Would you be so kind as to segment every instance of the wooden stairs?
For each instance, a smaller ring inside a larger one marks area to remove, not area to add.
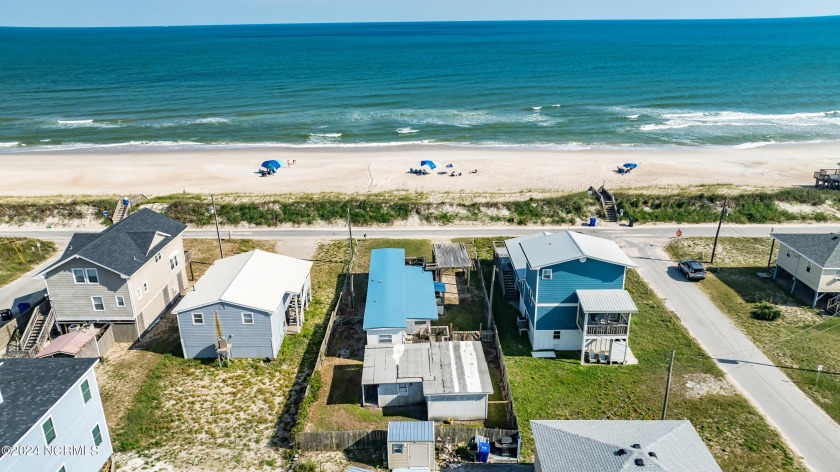
[[[506,301],[517,302],[518,298],[516,289],[515,276],[511,266],[500,267],[501,276],[500,281],[502,286],[504,298]]]
[[[618,212],[615,199],[611,193],[602,185],[602,186],[596,189],[594,186],[590,187],[589,192],[597,198],[601,204],[604,215],[604,220],[607,222],[618,222]]]
[[[132,205],[135,205],[143,201],[147,200],[147,196],[140,194],[136,194],[128,197],[119,198],[112,216],[112,221],[114,224],[118,223],[127,217],[130,209]],[[128,203],[125,202],[126,198],[128,199]]]
[[[46,298],[33,309],[28,323],[20,337],[17,345],[11,344],[7,347],[6,357],[13,358],[31,358],[42,348],[48,337],[55,323],[55,311],[51,304],[50,300]]]

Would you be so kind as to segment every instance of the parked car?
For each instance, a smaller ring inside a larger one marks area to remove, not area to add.
[[[0,321],[6,321],[10,320],[14,318],[14,316],[11,310],[9,309],[0,309]]]
[[[684,275],[688,280],[702,280],[706,278],[706,271],[702,264],[695,260],[681,260],[678,264],[678,268]]]

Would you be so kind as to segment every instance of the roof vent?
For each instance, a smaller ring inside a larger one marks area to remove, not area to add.
[[[616,450],[616,455],[621,456],[622,456],[628,453],[627,452],[624,448],[622,448],[617,451]]]
[[[640,458],[636,458],[634,461],[635,465],[640,467],[644,467],[645,466],[644,459]]]
[[[634,449],[641,449],[640,444],[636,443],[632,444],[632,446]]]
[[[833,239],[831,240],[838,240],[836,239],[840,238],[839,236],[835,236],[831,238]]]
[[[651,451],[647,454],[652,458],[657,458],[657,456],[655,452]]]

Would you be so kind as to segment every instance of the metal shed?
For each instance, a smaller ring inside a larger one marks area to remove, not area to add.
[[[435,431],[434,422],[428,421],[390,421],[388,427],[387,449],[388,453],[388,468],[397,471],[405,471],[409,470],[416,471],[434,471],[438,469],[435,459]]]

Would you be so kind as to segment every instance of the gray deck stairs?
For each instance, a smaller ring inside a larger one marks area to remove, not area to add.
[[[608,222],[618,222],[618,215],[616,202],[612,194],[603,185],[596,189],[593,185],[589,190],[589,193],[594,195],[598,199],[601,204],[604,215],[605,215],[604,220]]]
[[[125,199],[121,197],[118,201],[112,216],[112,222],[116,224],[123,220],[127,216],[132,205],[135,205],[147,199],[146,195],[138,194],[128,196],[128,204],[125,203]]]
[[[287,326],[297,326],[299,323],[299,316],[298,305],[299,295],[292,296],[292,298],[287,314]]]
[[[836,316],[840,314],[840,294],[837,294],[828,300],[826,309],[830,313]]]
[[[504,297],[505,300],[514,302],[518,301],[516,290],[515,277],[511,266],[501,267],[501,272],[502,276],[501,279]]]
[[[13,358],[31,358],[42,348],[48,337],[55,323],[55,311],[51,304],[50,300],[47,298],[32,309],[32,313],[26,327],[20,337],[18,342],[10,344],[7,349],[6,357]]]

